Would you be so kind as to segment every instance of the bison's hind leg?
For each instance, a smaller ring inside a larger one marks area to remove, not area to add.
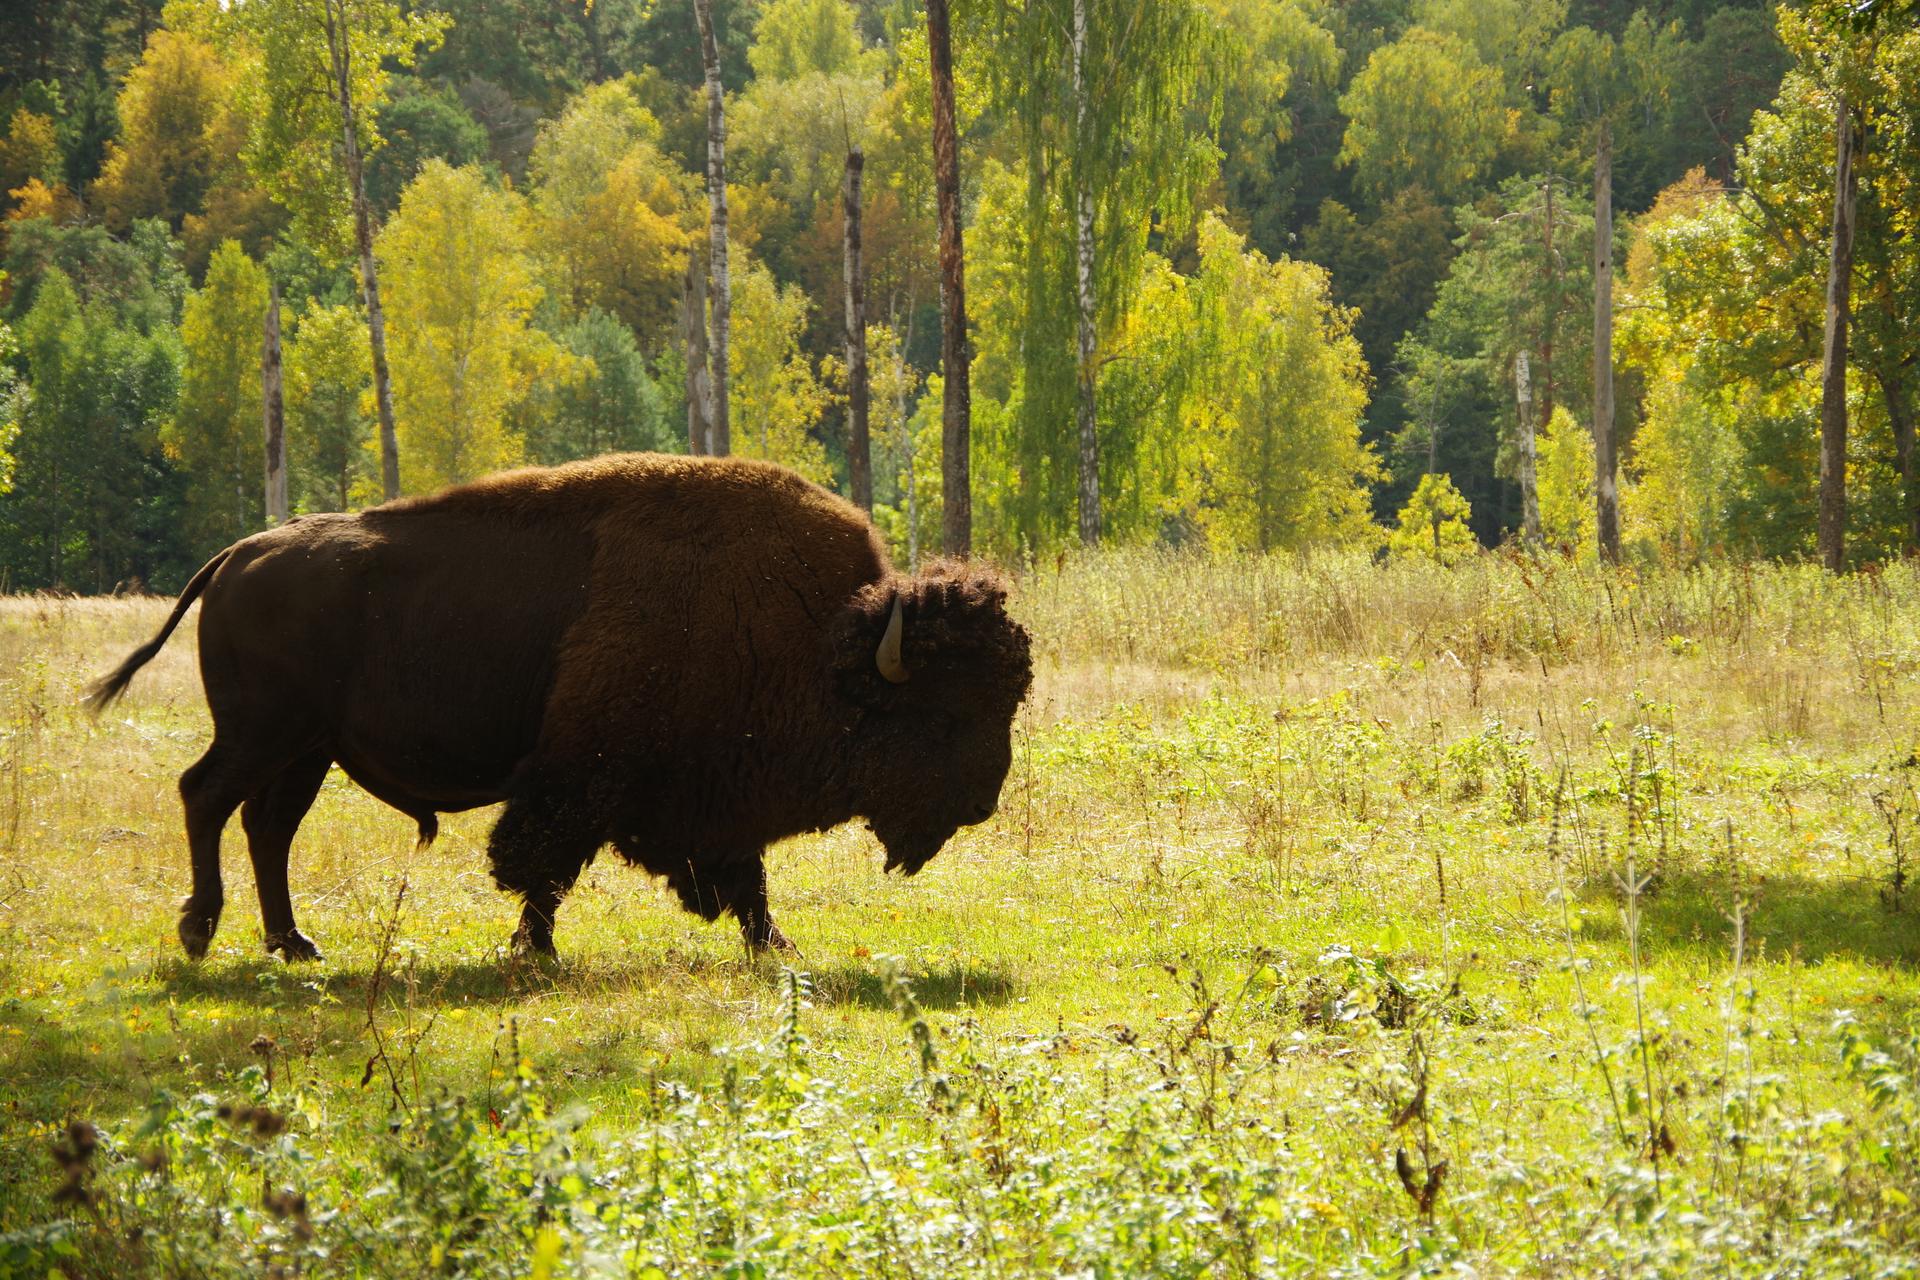
[[[319,750],[296,761],[243,804],[242,813],[260,904],[267,951],[280,953],[289,961],[321,959],[317,946],[296,928],[288,881],[290,848],[294,835],[313,802],[332,762],[330,754]]]
[[[217,737],[200,759],[183,773],[179,786],[183,803],[191,860],[192,890],[181,906],[178,933],[184,948],[193,959],[203,958],[217,929],[224,903],[220,863],[220,837],[227,821],[251,791],[255,782],[245,771],[244,756],[229,749]]]
[[[490,834],[488,854],[493,876],[499,888],[520,894],[524,903],[521,919],[512,941],[515,950],[554,955],[553,928],[558,905],[603,843],[601,825],[578,790],[530,785],[511,798]]]

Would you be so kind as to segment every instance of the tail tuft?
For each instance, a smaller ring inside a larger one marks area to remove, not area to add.
[[[437,814],[430,813],[417,817],[418,835],[416,845],[416,853],[423,852],[429,848],[437,837],[439,830]]]
[[[122,696],[136,673],[159,652],[167,637],[163,635],[137,649],[126,658],[114,671],[90,685],[82,697],[81,705],[96,718]]]

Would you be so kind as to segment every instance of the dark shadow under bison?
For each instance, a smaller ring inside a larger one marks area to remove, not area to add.
[[[991,817],[1011,760],[1011,722],[1032,678],[1027,634],[1006,612],[1004,583],[980,566],[942,562],[909,579],[893,573],[874,527],[855,506],[779,466],[745,460],[628,455],[512,472],[356,514],[303,516],[223,550],[194,576],[160,633],[90,691],[94,708],[112,703],[200,597],[200,666],[214,727],[213,743],[180,780],[193,873],[178,932],[190,955],[204,955],[223,911],[220,834],[237,807],[249,843],[268,948],[295,960],[320,954],[296,926],[288,885],[289,846],[333,762],[371,794],[414,818],[431,841],[439,814],[505,801],[487,849],[496,884],[524,898],[515,945],[549,953],[557,904],[603,845],[669,882],[687,908],[710,920],[731,911],[751,948],[789,945],[769,915],[762,856],[769,842],[863,817],[886,849],[888,869],[917,872],[959,828]]]

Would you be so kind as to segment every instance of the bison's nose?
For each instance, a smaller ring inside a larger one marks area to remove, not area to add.
[[[991,802],[976,803],[974,807],[971,822],[977,824],[985,821],[992,817],[997,809],[997,803]]]

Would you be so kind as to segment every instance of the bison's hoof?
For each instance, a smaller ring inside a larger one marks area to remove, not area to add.
[[[197,960],[203,958],[217,929],[219,911],[207,912],[196,908],[190,903],[183,906],[178,928],[178,934],[183,947],[190,958]]]
[[[545,960],[557,959],[557,954],[551,934],[539,934],[522,927],[515,931],[510,941],[510,952],[516,956],[529,957]]]
[[[288,962],[311,961],[317,962],[323,959],[322,954],[314,943],[296,928],[284,934],[269,937],[266,942],[266,949],[269,954],[277,952]]]
[[[797,959],[802,958],[799,948],[776,926],[769,922],[765,934],[758,938],[748,937],[747,944],[749,952],[758,958],[774,953]]]

